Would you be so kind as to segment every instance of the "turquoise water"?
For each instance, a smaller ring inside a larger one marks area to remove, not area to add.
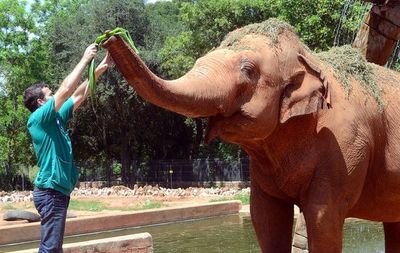
[[[154,226],[137,228],[133,228],[80,236],[69,237],[65,239],[64,243],[68,243],[131,234],[144,232],[148,232],[152,235],[154,244],[154,253],[217,253],[228,252],[241,253],[260,252],[251,222],[250,217],[244,217],[237,215],[230,215],[221,217]],[[384,252],[383,230],[381,224],[364,221],[354,220],[348,220],[345,225],[344,232],[343,253],[370,253]],[[33,243],[25,244],[4,247],[0,247],[0,252],[7,252],[18,250],[33,248],[37,246],[37,242]]]

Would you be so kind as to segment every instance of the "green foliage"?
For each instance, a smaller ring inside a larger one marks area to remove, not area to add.
[[[82,211],[89,211],[98,212],[107,209],[106,205],[105,204],[98,201],[77,200],[72,199],[71,200],[69,205],[69,209],[71,210]]]
[[[286,21],[292,25],[305,43],[307,45],[312,49],[317,51],[326,50],[332,46],[334,41],[334,32],[336,27],[339,23],[341,16],[342,9],[345,3],[341,0],[300,0],[296,1],[276,0],[270,0],[271,10],[273,10],[273,16]],[[343,32],[351,31],[352,32],[358,30],[360,19],[365,11],[360,2],[356,2],[351,7],[353,10],[347,17],[342,26],[344,30]]]
[[[233,196],[229,197],[224,197],[211,200],[209,201],[212,202],[229,201],[233,200],[237,200],[241,201],[242,205],[249,205],[250,203],[250,194],[246,193],[241,193],[243,194],[237,194]]]
[[[197,52],[196,57],[200,57],[211,49],[219,44],[228,32],[245,25],[264,20],[270,16],[266,1],[262,0],[234,0],[236,1],[226,0],[215,1],[209,0],[203,0],[192,3],[184,3],[181,9],[181,14],[183,22],[188,26],[189,30],[193,32],[192,37],[196,46]]]
[[[196,59],[203,55],[213,48],[218,46],[228,32],[248,24],[264,20],[270,16],[265,0],[222,0],[218,1],[210,0],[202,0],[198,1],[182,3],[180,14],[183,23],[188,29],[179,35],[171,38],[168,38],[160,54],[162,61],[162,69],[168,73],[169,77],[176,78],[182,75],[189,70],[194,63]]]
[[[2,205],[1,208],[1,210],[5,210],[3,211],[8,210],[15,210],[18,208],[11,204],[5,204],[7,205]]]
[[[130,211],[151,209],[164,207],[163,203],[159,201],[147,200],[143,203],[132,206],[128,205],[124,207],[109,207],[104,203],[99,201],[81,200],[71,199],[69,207],[70,210],[83,211],[87,211],[98,212],[106,210]]]
[[[141,51],[141,58],[144,59],[148,67],[158,75],[163,77],[166,74],[160,69],[161,59],[160,52],[164,45],[165,40],[169,37],[179,35],[185,29],[183,24],[179,18],[179,8],[181,4],[177,1],[169,1],[165,2],[158,2],[154,4],[150,4],[146,5],[145,11],[148,18],[149,24],[147,32],[144,37],[145,43],[145,47]]]
[[[394,70],[399,71],[400,71],[400,63],[396,63],[393,68]]]
[[[247,205],[250,204],[250,194],[246,193],[241,193],[243,194],[238,194],[233,197],[234,200],[238,200],[242,202],[243,205]]]
[[[20,202],[18,203],[12,203],[4,204],[0,205],[0,211],[13,210],[21,210],[30,209],[34,208],[34,206],[33,202]]]
[[[112,165],[112,169],[113,175],[121,175],[121,171],[122,165],[119,163],[113,163]]]
[[[188,70],[192,67],[196,59],[195,57],[187,54],[192,51],[192,54],[195,54],[192,49],[195,48],[193,39],[192,32],[184,32],[179,35],[175,37],[170,37],[166,40],[165,45],[160,54],[162,60],[161,67],[167,74],[170,78],[177,78],[181,76]]]
[[[26,109],[21,106],[22,102],[22,97],[18,96],[16,101],[13,101],[0,96],[0,162],[8,163],[9,167],[22,162],[27,162],[32,161],[32,156],[30,140],[27,134],[26,123],[29,113]]]
[[[21,94],[28,85],[33,83],[39,78],[43,78],[46,74],[45,67],[45,63],[47,56],[42,43],[37,36],[39,31],[33,14],[27,11],[26,1],[18,0],[0,0],[0,12],[6,14],[1,16],[0,21],[0,75],[5,81],[0,83],[0,89],[7,94],[15,96]]]
[[[47,54],[45,45],[39,38],[40,31],[34,11],[28,12],[27,1],[19,0],[0,0],[0,12],[4,14],[0,16],[0,164],[4,164],[3,168],[8,167],[4,176],[9,181],[1,186],[5,187],[13,182],[11,180],[18,172],[19,164],[31,165],[34,161],[34,156],[29,135],[26,129],[26,122],[30,113],[23,107],[22,96],[23,91],[30,85],[40,80],[46,81]]]
[[[132,208],[127,209],[130,210],[143,210],[159,208],[164,207],[164,204],[162,202],[158,201],[150,200],[146,200],[145,203],[136,206]]]

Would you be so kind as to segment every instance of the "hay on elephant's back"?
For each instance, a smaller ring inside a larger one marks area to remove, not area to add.
[[[275,18],[272,18],[260,23],[251,24],[231,32],[227,35],[219,47],[224,48],[230,47],[231,48],[237,46],[242,38],[247,35],[253,34],[262,35],[270,38],[272,43],[275,44],[278,42],[278,36],[284,32],[288,32],[292,34],[297,37],[296,33],[291,25],[285,22]]]
[[[350,95],[352,89],[351,82],[351,78],[355,78],[364,88],[366,92],[370,92],[382,110],[384,103],[381,97],[381,90],[378,86],[376,82],[375,77],[374,70],[371,63],[368,63],[358,50],[347,45],[345,46],[332,48],[328,51],[317,54],[320,59],[333,67],[336,75],[344,89],[347,95]]]

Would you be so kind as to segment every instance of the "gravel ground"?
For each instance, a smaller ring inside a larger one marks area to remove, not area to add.
[[[173,189],[150,185],[141,187],[135,185],[134,189],[123,186],[118,186],[99,188],[75,188],[71,195],[71,198],[90,197],[115,196],[124,197],[138,197],[149,196],[161,198],[164,197],[224,197],[234,196],[240,194],[249,194],[251,188],[242,188],[244,189],[226,187],[218,188],[206,188],[190,187],[185,189],[181,188]],[[32,202],[32,191],[14,191],[12,192],[0,192],[0,204],[4,204],[26,202]]]
[[[99,188],[92,187],[82,188],[76,188],[71,195],[71,200],[80,200],[100,202],[111,209],[110,210],[94,211],[82,211],[72,210],[71,212],[78,217],[102,215],[103,214],[119,214],[127,211],[117,211],[123,210],[127,207],[142,205],[148,201],[152,201],[161,202],[164,207],[176,207],[188,205],[207,203],[213,200],[220,200],[242,194],[249,194],[251,188],[244,188],[242,189],[235,187],[209,188],[195,187],[173,189],[156,186],[147,186],[141,187],[137,186],[130,188],[123,186],[118,186]],[[13,192],[0,192],[0,226],[13,225],[27,222],[26,220],[12,221],[6,221],[1,219],[8,210],[13,209],[23,210],[37,213],[32,202],[32,191],[15,191]]]

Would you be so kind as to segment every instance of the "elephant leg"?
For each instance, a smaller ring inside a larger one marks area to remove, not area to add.
[[[392,223],[383,223],[384,228],[385,240],[385,253],[399,253],[400,251],[400,222],[396,222]]]
[[[315,212],[307,212],[307,210],[304,211],[304,216],[306,223],[308,239],[308,248],[310,253],[317,253],[321,252],[330,253],[338,253],[342,252],[342,241],[343,231],[344,217],[340,217],[335,211],[334,207],[320,209]]]
[[[252,182],[251,191],[251,203],[250,208],[252,221],[257,237],[260,246],[263,253],[290,253],[291,251],[292,232],[293,222],[293,205],[272,197],[266,194]]]
[[[310,253],[317,253],[321,252],[328,253],[342,253],[342,247],[343,227],[347,211],[345,201],[341,198],[339,193],[333,191],[329,184],[320,184],[314,183],[310,189],[310,194],[303,204],[303,208],[302,208],[307,228],[308,244],[308,249]]]

